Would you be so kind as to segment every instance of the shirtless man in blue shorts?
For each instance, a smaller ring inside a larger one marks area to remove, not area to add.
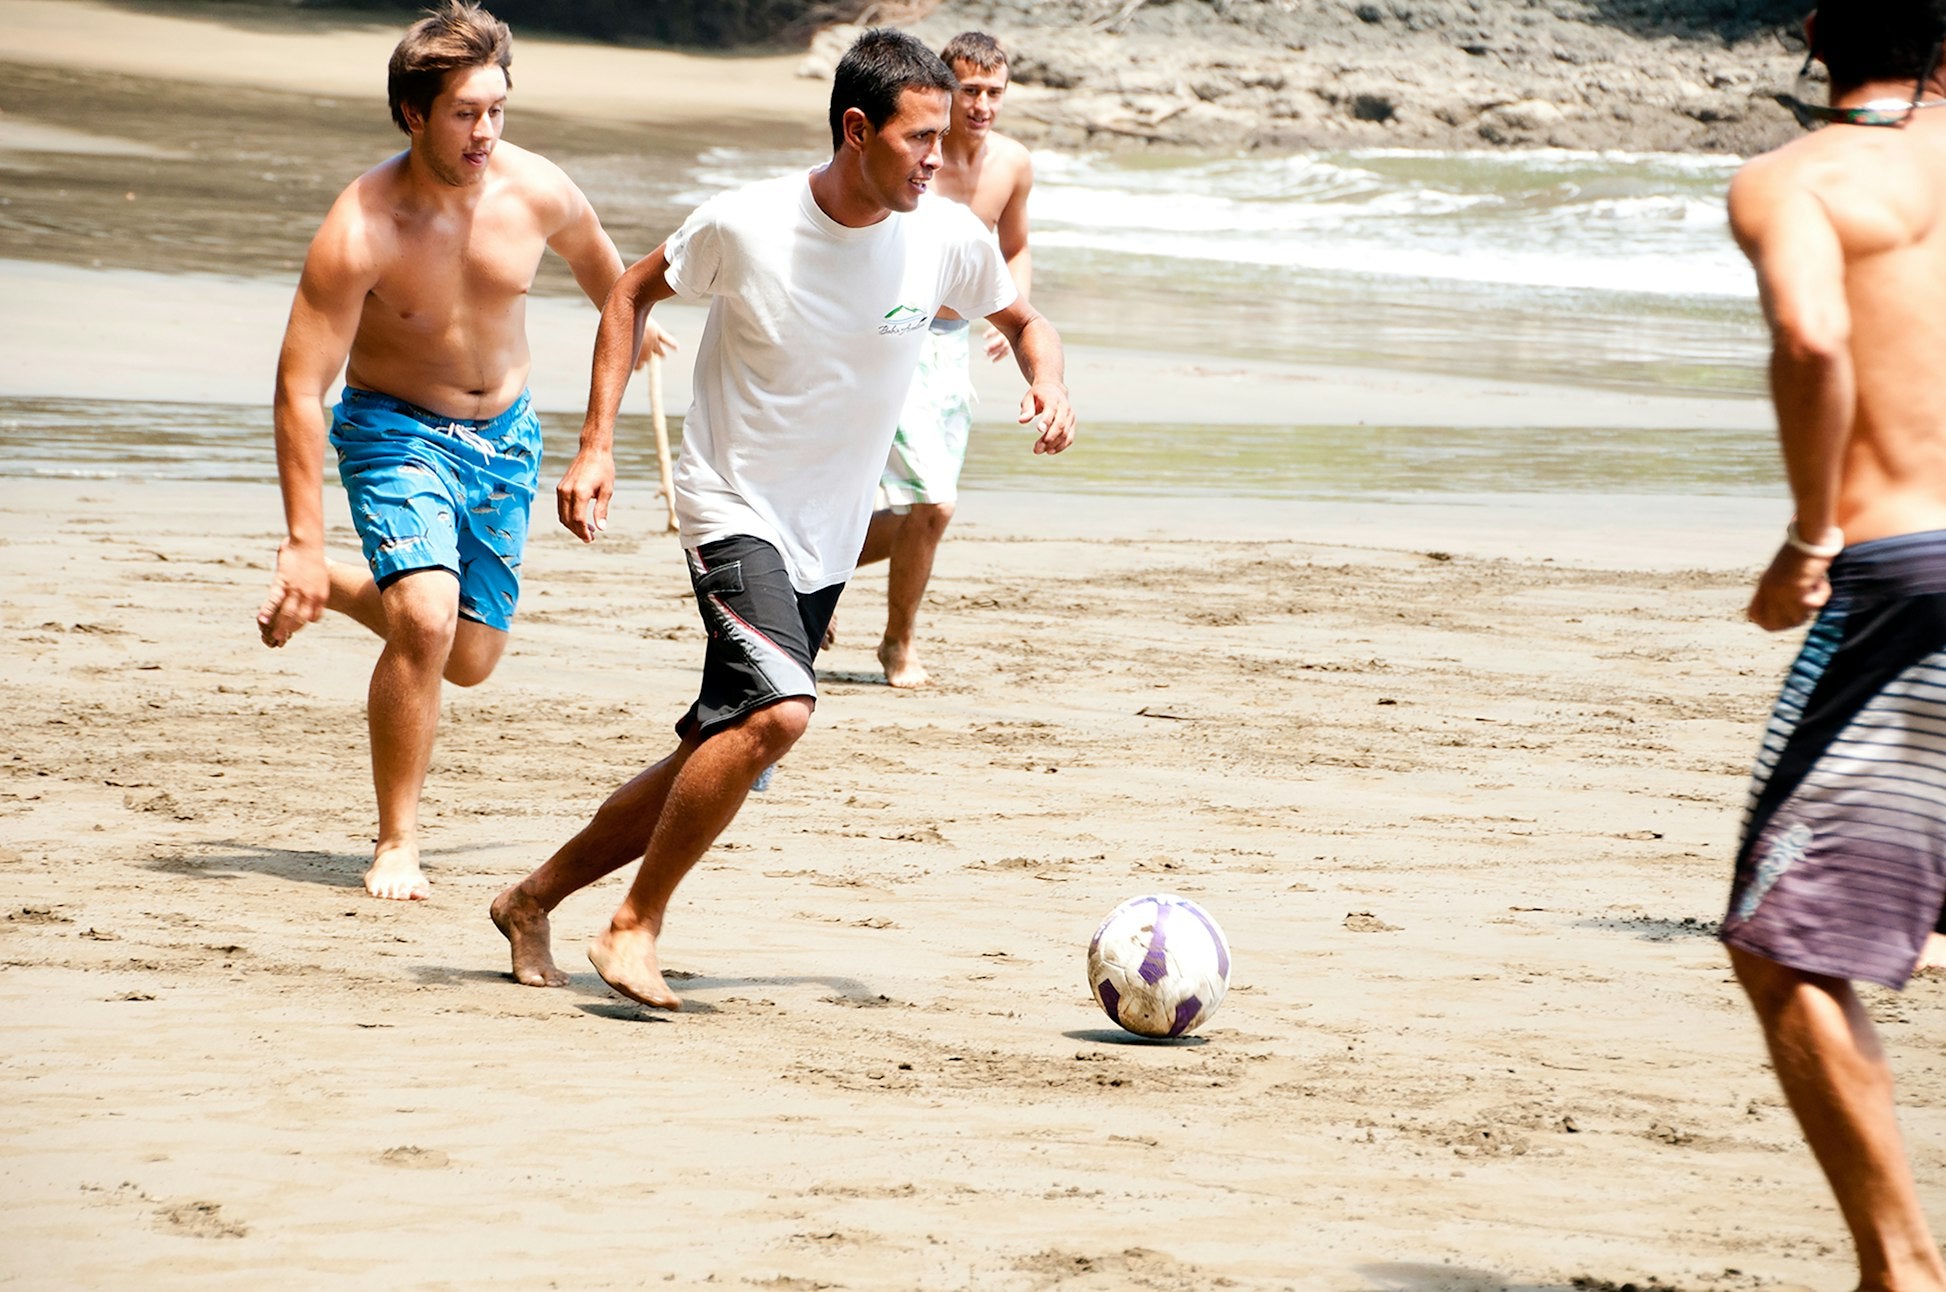
[[[557,166],[500,138],[510,83],[511,41],[507,26],[476,5],[450,0],[410,29],[391,56],[388,83],[391,114],[410,147],[354,181],[338,198],[309,247],[278,364],[274,418],[287,532],[257,625],[266,644],[276,648],[332,608],[373,630],[385,643],[371,679],[367,709],[380,828],[364,887],[377,898],[420,899],[429,895],[417,847],[418,806],[438,719],[442,679],[464,687],[485,681],[502,655],[518,596],[521,559],[540,458],[540,427],[525,390],[531,362],[525,330],[525,300],[547,247],[564,257],[588,298],[599,305],[622,272],[622,259],[581,192]],[[347,383],[328,425],[366,562],[355,566],[326,561],[321,488],[327,390],[343,367]],[[667,339],[652,329],[650,345],[660,351]]]
[[[1776,1073],[1854,1237],[1862,1290],[1946,1289],[1946,1267],[1928,1228],[1896,1122],[1891,1071],[1853,980],[1900,988],[1923,960],[1946,903],[1946,406],[1939,379],[1946,357],[1946,78],[1940,67],[1946,0],[1886,0],[1825,8],[1807,23],[1811,54],[1830,70],[1830,106],[1784,99],[1815,132],[1745,165],[1729,190],[1731,229],[1755,267],[1772,340],[1771,383],[1796,515],[1748,606],[1751,620],[1774,632],[1815,620],[1778,700],[1760,751],[1723,939],[1763,1028]]]
[[[677,747],[609,796],[588,825],[531,874],[496,897],[490,915],[509,941],[515,979],[533,987],[567,983],[551,954],[548,914],[570,894],[640,857],[642,864],[610,924],[588,950],[597,971],[619,993],[655,1007],[680,1008],[659,967],[657,944],[675,887],[735,816],[754,783],[803,736],[817,700],[814,657],[865,536],[876,486],[929,324],[944,306],[992,322],[1008,339],[1028,384],[1019,421],[1035,424],[1035,453],[1060,453],[1074,436],[1059,335],[1017,292],[993,237],[966,207],[928,194],[949,118],[953,73],[912,36],[882,28],[864,33],[838,64],[828,111],[834,150],[826,165],[722,194],[699,207],[665,244],[625,273],[604,308],[580,453],[556,492],[561,521],[586,542],[603,526],[613,486],[612,428],[637,341],[651,306],[676,294],[710,301],[674,490],[689,574],[708,637],[698,697],[676,725]]]

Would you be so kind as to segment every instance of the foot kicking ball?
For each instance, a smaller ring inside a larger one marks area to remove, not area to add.
[[[1095,999],[1110,1018],[1129,1031],[1148,1037],[1177,1037],[1193,1031],[1213,1014],[1228,989],[1231,963],[1227,941],[1215,921],[1196,903],[1180,896],[1161,894],[1131,898],[1111,911],[1092,938],[1087,955],[1088,979]]]

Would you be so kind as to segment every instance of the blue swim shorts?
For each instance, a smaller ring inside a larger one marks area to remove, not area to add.
[[[519,595],[519,574],[540,465],[542,430],[525,391],[505,412],[489,420],[450,419],[391,396],[347,386],[333,414],[331,438],[365,557],[381,588],[418,570],[445,569],[458,576],[461,616],[505,632],[510,626]]]

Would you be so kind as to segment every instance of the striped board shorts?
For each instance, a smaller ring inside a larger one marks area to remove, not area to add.
[[[1863,543],[1847,548],[1829,568],[1833,595],[1811,629],[1776,702],[1758,757],[1731,897],[1721,935],[1726,944],[1804,972],[1901,988],[1910,977],[1930,932],[1945,929],[1946,881],[1946,531],[1931,531]]]

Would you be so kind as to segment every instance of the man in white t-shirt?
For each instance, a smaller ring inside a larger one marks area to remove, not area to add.
[[[556,491],[561,522],[586,542],[604,528],[613,485],[612,426],[652,304],[677,294],[711,300],[674,485],[684,548],[709,639],[699,697],[677,725],[677,749],[613,793],[586,827],[529,876],[494,899],[491,916],[510,942],[515,979],[539,987],[568,981],[551,957],[548,915],[563,898],[641,856],[644,862],[609,927],[588,950],[596,969],[617,992],[654,1007],[681,1008],[660,970],[655,945],[677,884],[732,819],[756,781],[806,730],[816,698],[813,658],[867,533],[877,483],[929,324],[942,307],[991,321],[1010,342],[1029,384],[1019,419],[1036,427],[1035,453],[1060,453],[1074,436],[1058,334],[1016,291],[995,239],[965,206],[926,194],[948,124],[954,75],[926,46],[899,31],[866,31],[839,62],[830,103],[834,156],[821,168],[725,193],[699,207],[672,238],[622,275],[604,307],[580,452]]]

